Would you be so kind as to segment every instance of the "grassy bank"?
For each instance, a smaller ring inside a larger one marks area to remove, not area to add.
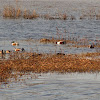
[[[10,54],[10,58],[6,60],[0,60],[0,82],[8,81],[6,80],[9,78],[10,78],[14,76],[15,77],[16,76],[16,72],[19,72],[20,74],[21,75],[28,72],[40,73],[55,72],[61,73],[72,72],[100,72],[100,53],[91,53],[81,54],[77,54],[73,55],[73,54],[66,55],[61,53],[53,54],[43,54],[31,53],[27,53],[23,52],[25,53],[14,53]],[[99,58],[95,58],[97,57],[99,56]],[[14,73],[15,71],[15,75]]]

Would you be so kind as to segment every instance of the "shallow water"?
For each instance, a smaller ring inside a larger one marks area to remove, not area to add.
[[[88,20],[79,20],[79,18],[78,18],[80,15],[82,10],[88,11],[89,10],[93,8],[97,10],[98,12],[100,2],[99,1],[95,1],[95,2],[92,0],[88,1],[84,0],[72,0],[72,2],[68,0],[54,0],[48,1],[50,0],[40,1],[32,0],[28,1],[22,0],[18,0],[18,4],[21,9],[35,9],[37,13],[42,14],[51,14],[51,15],[59,13],[67,13],[70,15],[74,15],[76,18],[76,20],[48,20],[40,18],[31,20],[27,19],[27,20],[22,18],[20,19],[2,19],[4,18],[0,17],[0,50],[4,49],[5,50],[14,50],[15,47],[11,46],[11,42],[14,41],[20,42],[18,43],[21,44],[17,47],[20,48],[24,47],[26,51],[30,51],[31,50],[36,52],[49,53],[61,52],[66,53],[75,53],[90,52],[94,52],[98,49],[80,48],[69,48],[67,44],[63,46],[58,46],[54,44],[43,44],[36,41],[34,40],[38,40],[42,38],[49,38],[49,39],[53,37],[58,39],[57,30],[56,28],[60,29],[59,30],[60,37],[63,37],[67,39],[69,35],[72,39],[74,37],[80,39],[84,39],[84,38],[90,41],[90,45],[92,43],[97,43],[94,41],[96,41],[100,40],[100,20],[94,20],[96,19]],[[10,0],[6,0],[8,1],[1,0],[0,7],[2,12],[2,8],[7,5],[14,5],[16,4],[15,1]],[[28,39],[32,39],[35,41],[33,42],[29,41],[25,41]],[[64,30],[68,31],[66,32],[68,33],[64,33]]]
[[[100,98],[100,75],[99,73],[95,74],[97,73],[73,73],[61,74],[53,73],[50,73],[46,74],[40,74],[42,75],[37,74],[33,74],[24,76],[23,79],[26,79],[22,82],[13,83],[15,82],[13,82],[7,85],[2,85],[0,89],[0,100],[33,100],[99,100]],[[34,78],[29,78],[35,75],[36,75],[36,76],[35,80]]]
[[[38,40],[42,38],[58,38],[56,27],[60,30],[59,34],[62,34],[64,38],[68,38],[68,34],[71,37],[75,37],[79,39],[81,39],[85,38],[91,41],[89,42],[91,43],[100,40],[100,20],[86,20],[79,20],[79,15],[81,15],[81,11],[83,10],[87,11],[91,9],[91,8],[95,8],[98,12],[100,2],[99,0],[93,1],[95,0],[62,0],[44,0],[46,1],[40,0],[39,1],[33,0],[18,0],[21,8],[23,9],[27,8],[32,10],[35,9],[37,13],[42,14],[52,14],[50,15],[61,13],[67,13],[70,15],[74,15],[76,18],[76,20],[49,20],[38,18],[39,19],[30,20],[26,20],[22,18],[20,19],[4,19],[0,16],[0,50],[4,49],[5,50],[14,50],[14,47],[10,45],[12,41],[18,41],[19,43],[18,49],[24,47],[26,51],[32,51],[46,53],[50,52],[51,53],[59,52],[70,53],[92,52],[96,52],[96,49],[82,48],[68,47],[68,44],[64,45],[48,44],[39,43],[39,42],[35,40]],[[2,84],[0,87],[0,100],[53,100],[100,100],[100,74],[92,73],[91,74],[87,73],[75,73],[59,74],[55,73],[41,74],[37,74],[31,73],[31,75],[27,75],[22,77],[21,80],[23,81],[16,82],[12,82],[8,84]],[[14,0],[0,0],[0,11],[2,11],[3,7],[10,4],[15,4]],[[66,29],[67,33],[65,35],[64,31]],[[28,39],[32,39],[32,41],[27,41]],[[1,12],[0,15],[2,14]]]
[[[58,46],[55,44],[43,44],[35,41],[36,40],[38,40],[42,38],[49,38],[49,39],[53,37],[58,39],[56,27],[61,30],[61,34],[62,34],[64,38],[68,38],[68,36],[69,34],[71,38],[80,36],[80,40],[82,38],[86,38],[92,41],[91,42],[91,43],[96,41],[94,40],[100,40],[100,32],[99,27],[100,22],[98,21],[74,21],[52,20],[45,20],[41,19],[29,20],[19,19],[15,20],[11,19],[3,19],[1,20],[0,21],[0,49],[9,50],[14,50],[14,47],[10,45],[12,41],[16,41],[19,42],[19,46],[17,47],[21,48],[24,47],[25,49],[25,50],[29,51],[31,48],[31,50],[45,53],[52,52],[61,52],[61,51],[65,53],[73,53],[90,52],[95,52],[96,50],[97,49],[81,48],[68,48],[67,44],[62,46]],[[34,41],[34,42],[29,41],[25,41],[28,39],[33,39]],[[67,31],[68,29],[68,33],[63,33],[65,28]]]

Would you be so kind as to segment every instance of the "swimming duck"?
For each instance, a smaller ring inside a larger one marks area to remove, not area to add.
[[[20,44],[14,41],[10,43],[12,43],[12,46],[16,46]]]
[[[94,45],[90,45],[89,48],[92,48],[90,49],[94,48]]]
[[[57,55],[66,55],[63,53],[57,53]]]
[[[11,51],[10,50],[6,50],[6,54],[9,54]]]
[[[2,50],[1,49],[0,54],[5,54],[5,52],[6,51]]]
[[[56,42],[56,44],[65,44],[67,42],[65,41],[60,41]]]
[[[15,48],[15,51],[21,51],[21,49],[19,48]]]
[[[0,54],[8,54],[12,51],[8,50],[2,50],[1,49]]]
[[[15,48],[15,51],[25,51],[25,49],[23,48]]]

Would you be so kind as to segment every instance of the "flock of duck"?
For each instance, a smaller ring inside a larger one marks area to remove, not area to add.
[[[0,54],[7,54],[11,52],[10,50],[2,50],[1,49]],[[21,51],[25,51],[25,49],[23,48],[15,48],[14,51],[16,52]],[[19,43],[14,41],[10,43],[12,44],[10,45],[14,46],[18,46],[19,44]],[[66,41],[61,41],[63,40],[57,42],[55,43],[59,45],[62,44],[66,44]],[[90,47],[88,48],[92,48],[90,49],[94,48],[94,45],[93,44],[88,46]]]
[[[1,49],[0,54],[8,54],[12,51],[8,50],[2,50]],[[14,48],[14,51],[17,51],[15,52],[20,51],[25,51],[25,49],[23,48]],[[14,41],[10,43],[12,44],[10,45],[14,46],[18,46],[19,44],[19,43]]]

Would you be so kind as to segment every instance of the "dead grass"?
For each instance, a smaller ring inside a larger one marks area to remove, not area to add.
[[[42,43],[52,43],[56,44],[56,42],[61,41],[65,41],[66,44],[69,44],[70,47],[83,48],[90,48],[90,45],[88,41],[90,40],[80,40],[79,38],[79,41],[76,37],[76,39],[68,39],[58,38],[60,39],[54,38],[49,39],[45,38],[43,38],[39,40],[41,44]],[[100,48],[100,43],[99,42],[96,44],[94,44],[94,48],[98,48],[96,49]],[[60,35],[60,37],[61,37],[61,36]],[[72,45],[71,46],[71,44],[72,44]]]
[[[17,8],[13,6],[10,5],[5,7],[4,8],[2,13],[4,18],[12,18],[13,19],[18,18],[22,18],[22,17],[26,19],[31,19],[39,17],[39,16],[34,9],[33,11],[28,10],[24,10],[24,11],[17,7]]]
[[[17,18],[19,18],[32,19],[40,17],[41,18],[51,20],[57,19],[62,20],[76,20],[76,16],[72,15],[69,15],[65,13],[60,12],[62,13],[54,14],[55,15],[49,14],[47,13],[43,15],[37,14],[35,10],[29,11],[31,10],[26,9],[22,10],[18,5],[17,2],[15,7],[12,5],[6,5],[3,10],[2,13],[3,17],[6,18],[14,18],[12,19]],[[79,19],[81,20],[85,19],[92,20],[90,19],[95,20],[100,20],[100,12],[98,11],[97,13],[96,10],[97,9],[91,8],[90,7],[88,11],[81,11],[80,14]]]
[[[100,53],[90,53],[78,55],[79,54],[75,55],[71,55],[73,54],[68,55],[58,54],[45,54],[29,53],[18,53],[14,54],[11,54],[10,59],[6,60],[1,60],[0,63],[0,82],[7,81],[7,79],[13,76],[16,76],[17,77],[15,73],[15,75],[11,73],[14,72],[26,73],[29,72],[39,73],[56,72],[62,73],[71,72],[100,72],[100,58],[93,60],[95,59],[87,59],[84,57],[100,56]]]
[[[63,20],[76,20],[76,16],[74,15],[70,15],[69,13],[69,15],[65,13],[61,12],[56,13],[52,15],[53,14],[49,14],[47,13],[43,15],[37,14],[35,10],[29,11],[31,10],[26,9],[22,10],[17,0],[15,2],[15,6],[13,5],[6,5],[3,9],[2,13],[4,18],[14,18],[12,19],[17,18],[19,18],[32,19],[40,17],[41,18],[52,20],[56,19]],[[83,9],[84,10],[80,11],[79,19],[81,20],[85,19],[92,20],[90,19],[95,20],[100,20],[100,13],[99,8],[97,11],[96,8],[90,7],[87,9],[89,10],[85,9],[87,10]]]
[[[16,9],[15,7],[11,6],[8,6],[4,7],[3,13],[3,17],[6,18],[17,18],[21,17],[22,11],[18,8]]]

